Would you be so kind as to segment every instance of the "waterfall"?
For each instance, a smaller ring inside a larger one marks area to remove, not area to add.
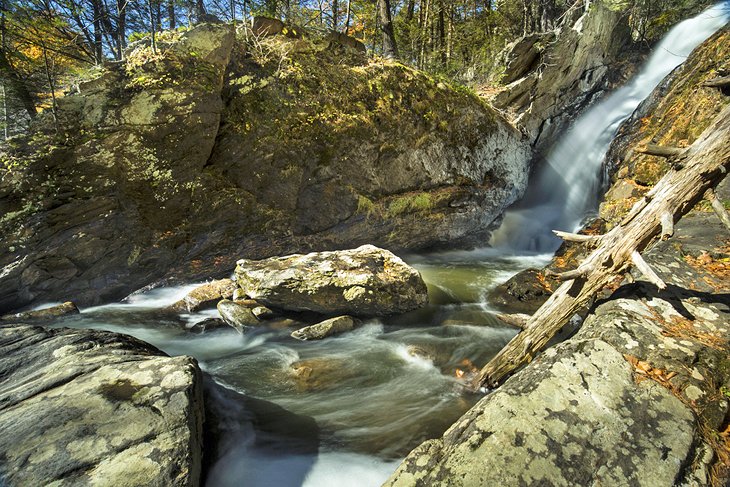
[[[545,162],[534,176],[527,190],[528,195],[518,209],[508,210],[501,226],[494,234],[490,243],[496,247],[506,247],[511,249],[544,252],[556,250],[560,242],[550,230],[576,231],[584,217],[597,206],[602,162],[613,138],[620,125],[670,72],[684,61],[691,51],[730,20],[730,2],[725,1],[710,8],[695,17],[684,21],[673,27],[655,48],[647,63],[631,81],[583,114],[547,153]]]

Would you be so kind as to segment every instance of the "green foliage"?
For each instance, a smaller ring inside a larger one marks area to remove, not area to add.
[[[387,211],[388,217],[395,217],[406,213],[425,212],[431,210],[433,206],[433,200],[431,194],[426,192],[419,193],[409,194],[398,197],[389,204]]]

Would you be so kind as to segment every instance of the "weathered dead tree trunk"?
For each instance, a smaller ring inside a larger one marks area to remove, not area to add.
[[[478,388],[484,386],[495,387],[520,366],[529,362],[568,321],[583,306],[593,299],[601,289],[626,272],[632,264],[651,282],[664,289],[665,284],[652,270],[640,254],[658,234],[671,235],[674,224],[724,178],[730,166],[730,106],[727,106],[695,143],[678,155],[672,154],[672,159],[677,163],[630,211],[620,224],[604,235],[590,238],[556,231],[563,239],[583,241],[591,240],[596,249],[575,270],[556,275],[562,280],[566,280],[531,318],[528,326],[507,344],[481,371],[474,384]]]

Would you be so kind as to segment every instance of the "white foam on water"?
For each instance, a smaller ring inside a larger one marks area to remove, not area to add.
[[[374,487],[382,485],[395,470],[399,464],[401,460],[394,460],[388,461],[369,456],[354,453],[338,452],[327,452],[319,454],[314,464],[304,480],[303,487]]]

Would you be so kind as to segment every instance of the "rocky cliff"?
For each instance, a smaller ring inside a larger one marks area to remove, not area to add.
[[[566,13],[559,28],[554,31],[527,36],[509,45],[506,55],[505,87],[493,96],[494,105],[510,114],[516,123],[524,128],[538,153],[547,150],[585,108],[589,106],[609,90],[628,79],[642,56],[641,51],[632,41],[627,13],[608,0],[590,2],[590,8],[586,10],[583,4],[577,3]]]
[[[196,361],[190,357],[170,357],[149,345],[125,335],[91,330],[49,329],[34,326],[7,324],[0,328],[0,485],[107,485],[130,486],[142,485],[191,486],[199,485],[201,472],[203,407],[201,373]]]
[[[50,121],[30,136],[11,140],[2,156],[3,176],[0,185],[0,312],[42,300],[72,299],[82,305],[122,298],[129,292],[165,278],[193,279],[231,272],[238,257],[257,258],[298,251],[350,247],[369,242],[397,250],[427,248],[455,242],[463,246],[485,241],[489,224],[525,190],[530,148],[519,132],[473,94],[396,63],[368,61],[360,51],[333,40],[253,36],[248,29],[204,23],[188,31],[162,34],[156,50],[143,40],[128,52],[126,61],[97,70],[60,101],[56,126]]]

